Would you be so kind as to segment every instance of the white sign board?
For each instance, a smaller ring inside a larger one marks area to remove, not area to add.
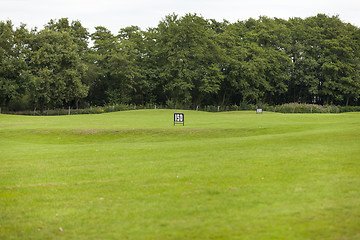
[[[178,123],[183,124],[184,127],[184,114],[182,113],[174,113],[174,125]]]

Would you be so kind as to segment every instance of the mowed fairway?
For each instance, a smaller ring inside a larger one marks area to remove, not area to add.
[[[165,110],[140,110],[96,115],[61,116],[40,117],[0,115],[0,239],[335,239],[360,239],[360,113],[332,114],[292,114],[240,112],[209,113],[205,112],[185,111],[185,126],[173,126],[173,113],[179,111]]]

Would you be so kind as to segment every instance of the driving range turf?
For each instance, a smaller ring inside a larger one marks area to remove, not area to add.
[[[173,126],[173,113],[180,110],[138,110],[94,115],[58,116],[22,116],[0,115],[0,239],[335,239],[360,239],[360,113],[328,114],[293,114],[242,112],[228,112],[216,113],[185,111],[185,125]]]

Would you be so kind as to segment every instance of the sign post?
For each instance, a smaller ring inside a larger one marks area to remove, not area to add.
[[[182,113],[174,113],[174,127],[176,123],[177,124],[183,124],[184,127],[184,114]]]

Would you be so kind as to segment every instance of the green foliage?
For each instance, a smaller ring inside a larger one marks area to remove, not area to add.
[[[321,14],[304,19],[294,18],[287,20],[262,16],[257,19],[249,19],[232,23],[226,21],[218,22],[212,19],[206,19],[196,14],[187,14],[183,16],[172,14],[163,18],[155,28],[150,28],[145,31],[136,26],[131,26],[120,29],[117,35],[112,33],[105,27],[99,25],[92,34],[78,21],[70,21],[66,18],[49,21],[41,32],[36,29],[28,31],[24,25],[15,29],[10,21],[0,22],[0,106],[6,110],[10,110],[10,103],[31,95],[28,106],[32,109],[63,108],[95,105],[120,104],[144,105],[150,103],[192,109],[207,106],[219,106],[223,109],[234,109],[226,106],[234,106],[244,104],[256,105],[261,102],[272,106],[292,102],[323,105],[360,105],[360,31],[358,27],[343,22],[336,16],[331,17]]]
[[[304,104],[294,103],[290,103],[288,104],[283,104],[275,107],[274,111],[276,112],[287,113],[338,113],[342,112],[340,108],[337,106],[329,105],[325,106],[313,104]]]
[[[340,110],[340,112],[360,112],[360,106],[338,106]]]
[[[34,35],[30,41],[31,54],[29,54],[28,61],[29,69],[24,73],[29,84],[29,91],[35,104],[41,111],[48,107],[59,106],[72,101],[86,97],[88,92],[88,87],[82,81],[82,77],[86,71],[86,66],[81,60],[77,50],[77,46],[68,32],[57,32],[53,30],[45,29]]]
[[[69,33],[72,37],[75,44],[78,50],[79,55],[82,56],[87,53],[88,49],[88,45],[89,33],[85,27],[83,27],[79,21],[72,21],[71,24],[67,18],[62,18],[58,20],[56,20],[58,21],[51,19],[47,25],[45,25],[45,29],[46,29],[58,32],[65,32]]]
[[[97,27],[95,33],[91,35],[94,42],[92,56],[92,60],[99,70],[95,83],[90,91],[96,94],[97,88],[101,88],[104,92],[102,98],[104,98],[105,102],[112,104],[117,103],[128,103],[132,102],[131,96],[143,96],[148,85],[143,76],[144,72],[140,67],[139,62],[142,58],[143,50],[139,48],[142,44],[141,40],[143,37],[141,31],[136,27],[125,28],[120,31],[118,36],[114,36],[110,31],[103,27]],[[141,98],[142,102],[145,100]]]
[[[223,53],[216,39],[217,35],[211,28],[210,23],[201,17],[194,15],[188,14],[181,18],[174,14],[168,16],[159,23],[157,30],[158,59],[161,69],[160,80],[163,84],[163,91],[168,98],[176,102],[176,104],[201,104],[207,98],[219,91],[221,82],[223,77],[221,73],[221,60]]]
[[[22,94],[25,94],[28,84],[24,79],[22,75],[23,71],[27,68],[25,59],[28,52],[28,49],[26,45],[29,35],[28,31],[26,30],[24,24],[15,30],[13,28],[12,21],[7,21],[5,22],[0,22],[0,106],[5,106],[6,110],[9,108],[9,104],[12,99],[21,97]]]

